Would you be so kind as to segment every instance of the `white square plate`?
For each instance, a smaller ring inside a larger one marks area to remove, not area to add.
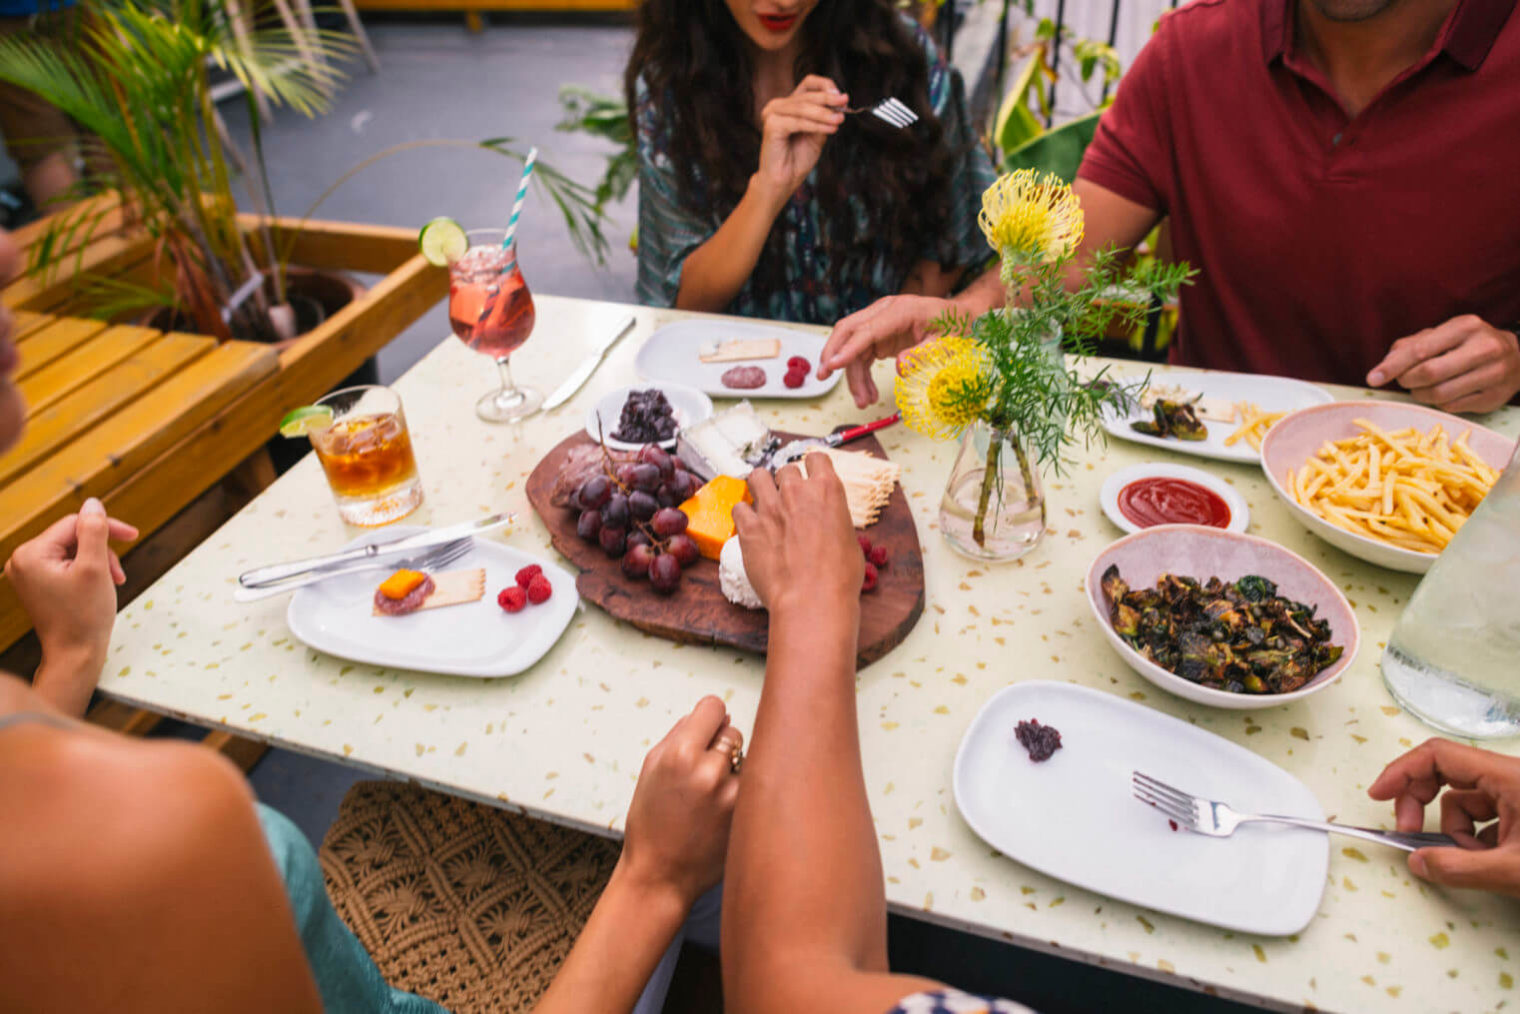
[[[1233,403],[1252,402],[1265,412],[1290,412],[1336,400],[1330,393],[1311,383],[1283,377],[1222,372],[1187,372],[1158,368],[1151,371],[1151,383],[1157,386],[1172,385]],[[1194,442],[1142,434],[1130,428],[1131,421],[1154,418],[1151,411],[1137,407],[1131,413],[1123,417],[1111,412],[1105,414],[1103,425],[1107,432],[1116,437],[1189,455],[1228,461],[1255,463],[1260,460],[1260,452],[1243,440],[1227,447],[1223,441],[1239,428],[1238,413],[1236,424],[1203,420],[1208,431],[1206,439]],[[1144,375],[1126,373],[1115,378],[1129,381],[1141,379]]]
[[[485,590],[480,601],[397,616],[373,615],[373,596],[388,572],[381,569],[336,578],[296,590],[287,608],[287,623],[294,636],[314,649],[350,660],[386,667],[485,678],[518,674],[531,666],[551,649],[574,615],[579,600],[573,575],[560,567],[489,538],[480,537],[468,553],[448,566],[448,571],[485,568]],[[510,615],[495,602],[500,590],[514,583],[517,570],[534,563],[541,566],[554,591],[547,601]],[[420,534],[426,530],[417,526],[394,526],[356,538],[344,549]]]
[[[954,793],[961,814],[980,837],[1009,857],[1049,876],[1129,903],[1242,932],[1279,936],[1297,933],[1315,916],[1324,889],[1329,859],[1327,834],[1268,824],[1245,824],[1229,839],[1172,830],[1165,816],[1131,795],[1131,772],[1138,770],[1185,791],[1226,802],[1241,811],[1325,819],[1317,800],[1299,780],[1249,750],[1173,717],[1093,689],[1048,681],[1030,681],[1001,690],[984,705],[966,732],[955,760]],[[1047,761],[1034,764],[1014,737],[1017,722],[1033,718],[1060,731],[1063,746]]]
[[[645,342],[636,355],[635,366],[641,376],[652,381],[666,381],[688,385],[713,396],[733,399],[746,398],[806,399],[819,397],[831,391],[840,381],[844,371],[836,371],[828,381],[818,381],[816,372],[824,341],[824,335],[775,326],[713,319],[696,319],[677,322],[658,329]],[[731,340],[780,338],[781,346],[779,356],[773,359],[704,364],[700,358],[700,348],[706,344]],[[758,366],[766,372],[767,382],[762,387],[751,389],[729,388],[720,379],[726,371],[737,366]],[[788,389],[783,382],[791,356],[802,356],[810,362],[810,369],[802,385]]]

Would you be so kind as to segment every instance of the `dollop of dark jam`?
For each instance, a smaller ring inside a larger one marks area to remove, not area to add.
[[[1015,736],[1020,745],[1025,748],[1031,761],[1038,763],[1048,760],[1062,745],[1060,732],[1053,727],[1041,724],[1035,719],[1017,722]]]

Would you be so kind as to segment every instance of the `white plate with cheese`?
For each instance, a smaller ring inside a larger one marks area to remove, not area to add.
[[[484,571],[480,597],[473,601],[396,616],[378,615],[372,606],[377,587],[391,572],[380,568],[337,577],[296,590],[287,607],[287,624],[295,637],[312,648],[331,655],[389,669],[403,669],[481,678],[507,677],[528,669],[552,648],[575,615],[579,600],[574,575],[550,560],[530,555],[494,538],[477,537],[469,552],[449,565],[448,572],[476,569]],[[496,603],[500,590],[514,584],[517,571],[531,564],[539,565],[553,588],[550,599],[514,614],[506,612]],[[424,533],[423,527],[398,525],[376,532],[368,532],[348,544],[344,549]]]
[[[730,319],[708,318],[679,321],[656,330],[638,351],[634,364],[640,376],[650,381],[683,384],[720,398],[812,399],[828,393],[839,383],[843,372],[836,372],[826,381],[818,381],[816,372],[825,337],[820,333]],[[736,367],[754,367],[764,372],[764,383],[754,388],[736,388],[723,384],[723,374]],[[801,384],[793,389],[784,383],[789,360],[796,355],[808,360],[809,368]]]
[[[1334,401],[1332,394],[1313,384],[1283,377],[1222,372],[1193,372],[1158,369],[1151,371],[1150,395],[1158,394],[1171,400],[1191,401],[1207,430],[1207,438],[1198,442],[1141,433],[1132,428],[1131,422],[1153,419],[1150,396],[1126,415],[1111,412],[1104,417],[1104,429],[1114,437],[1194,456],[1245,463],[1258,463],[1261,452],[1245,440],[1225,443],[1244,421],[1238,406],[1251,403],[1265,413],[1286,413]],[[1115,379],[1133,381],[1141,378],[1132,374]]]

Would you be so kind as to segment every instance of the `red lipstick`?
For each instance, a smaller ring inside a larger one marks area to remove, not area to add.
[[[763,26],[773,33],[780,34],[790,30],[795,24],[797,20],[797,14],[777,15],[758,14],[757,16]]]

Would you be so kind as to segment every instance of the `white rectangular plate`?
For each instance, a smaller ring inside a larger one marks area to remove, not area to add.
[[[837,386],[843,374],[837,371],[828,381],[817,381],[816,372],[824,340],[822,335],[776,326],[697,318],[670,324],[655,331],[638,351],[635,362],[639,374],[647,380],[674,382],[694,387],[712,396],[730,398],[810,399],[822,396]],[[705,363],[700,360],[700,349],[704,344],[739,339],[759,339],[774,338],[781,340],[781,352],[775,359],[719,363]],[[759,389],[741,389],[725,387],[720,379],[729,368],[755,365],[766,371],[767,383]],[[783,381],[787,368],[787,360],[793,356],[802,356],[810,362],[810,370],[803,384],[796,388],[787,388]]]
[[[446,570],[485,568],[485,591],[480,601],[397,616],[373,616],[373,598],[377,587],[391,571],[380,569],[337,578],[296,590],[287,609],[287,624],[294,635],[312,648],[332,655],[378,666],[484,678],[512,675],[531,667],[555,644],[575,613],[578,602],[574,576],[553,563],[517,550],[488,537],[479,537],[469,553],[449,565]],[[515,583],[515,572],[536,562],[554,588],[550,599],[511,615],[495,602],[500,590]],[[416,526],[393,526],[381,532],[367,533],[343,548],[418,534],[426,530]]]
[[[1100,691],[1061,683],[1031,680],[1000,691],[987,702],[967,729],[955,760],[954,789],[957,805],[972,830],[1003,854],[1049,876],[1129,903],[1242,932],[1279,936],[1297,933],[1315,916],[1326,882],[1330,850],[1325,833],[1265,824],[1244,825],[1229,839],[1172,830],[1165,816],[1132,796],[1131,773],[1137,769],[1187,792],[1227,802],[1242,812],[1274,813],[1324,820],[1318,801],[1298,779],[1244,748],[1177,719]],[[1033,718],[1060,731],[1063,746],[1047,762],[1033,763],[1014,737],[1017,722]]]
[[[1234,403],[1252,402],[1265,412],[1288,412],[1336,400],[1328,391],[1310,383],[1282,377],[1221,372],[1185,372],[1159,368],[1151,371],[1151,383],[1156,386],[1177,386]],[[1259,452],[1243,440],[1227,447],[1223,441],[1239,427],[1240,422],[1226,423],[1204,420],[1208,433],[1206,440],[1193,442],[1141,434],[1130,427],[1132,421],[1153,418],[1151,411],[1136,407],[1132,413],[1122,417],[1114,413],[1105,414],[1104,427],[1113,436],[1194,456],[1247,463],[1259,463]],[[1116,376],[1127,381],[1140,379],[1145,374],[1129,371]]]

